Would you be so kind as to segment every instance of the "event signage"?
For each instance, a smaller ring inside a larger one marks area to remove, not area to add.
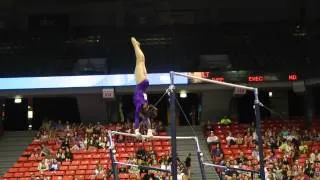
[[[115,97],[115,93],[114,88],[107,88],[102,90],[103,96],[103,98],[108,99],[114,99]]]

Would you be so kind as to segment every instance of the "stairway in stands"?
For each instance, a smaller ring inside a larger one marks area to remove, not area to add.
[[[180,159],[180,160],[184,162],[189,152],[190,154],[191,152],[191,170],[192,168],[191,175],[191,180],[202,180],[201,174],[200,172],[199,165],[196,152],[196,146],[195,141],[191,140],[177,140],[177,153]],[[177,132],[177,136],[196,136],[198,137],[201,151],[204,155],[204,161],[207,162],[212,162],[210,157],[210,153],[206,143],[206,140],[204,136],[202,127],[200,126],[192,126],[195,132],[195,135],[194,135],[192,130],[190,126],[177,126],[176,128]],[[207,179],[208,180],[219,180],[219,178],[217,174],[214,169],[209,167],[205,167],[205,171]],[[170,135],[170,128],[168,128],[168,132]]]
[[[9,132],[11,131],[6,131],[3,136],[0,137],[0,176],[2,176],[9,168],[13,166],[13,165],[24,151],[28,145],[32,142],[33,137],[37,136],[35,131],[15,131]]]

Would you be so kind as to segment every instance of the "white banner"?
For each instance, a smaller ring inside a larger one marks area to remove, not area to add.
[[[115,95],[114,88],[107,88],[109,89],[105,89],[101,90],[104,92],[102,92],[103,94],[103,98],[107,99],[111,99],[115,98]]]

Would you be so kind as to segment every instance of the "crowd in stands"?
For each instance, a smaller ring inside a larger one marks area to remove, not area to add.
[[[293,180],[297,179],[301,180],[316,179],[320,179],[320,131],[318,131],[320,127],[320,123],[314,122],[309,129],[302,120],[277,120],[273,121],[267,120],[262,122],[262,133],[265,169],[265,175],[267,180]],[[217,169],[222,178],[227,179],[251,179],[251,173],[238,171],[231,168],[239,168],[249,170],[259,171],[259,155],[256,129],[254,124],[240,124],[233,122],[232,124],[226,125],[207,123],[206,128],[207,142],[211,151],[212,159],[214,163],[230,167],[229,169]],[[258,174],[253,174],[254,178],[258,180]]]
[[[82,124],[71,124],[67,121],[66,123],[49,121],[45,121],[41,127],[36,137],[23,155],[27,160],[21,165],[18,161],[19,168],[30,162],[37,163],[37,171],[33,171],[25,176],[31,179],[49,179],[54,176],[56,179],[63,178],[64,180],[66,175],[82,175],[83,179],[88,176],[86,179],[113,179],[113,175],[112,170],[110,154],[108,148],[110,144],[107,134],[108,130],[113,130],[130,133],[133,133],[133,124],[129,122],[113,124],[103,125],[99,123],[86,125]],[[164,169],[171,169],[171,160],[170,156],[171,152],[171,146],[169,140],[150,140],[142,141],[137,138],[119,135],[113,135],[115,145],[117,161],[132,164],[157,167]],[[148,179],[165,180],[170,178],[170,174],[163,172],[134,167],[122,166],[118,166],[119,176],[128,177],[122,179]],[[188,169],[184,163],[178,160],[178,166],[179,179],[188,180]],[[152,126],[154,130],[154,135],[166,135],[165,129],[161,122],[153,122]],[[141,127],[141,131],[147,131],[147,128]],[[81,171],[76,168],[84,170],[82,174],[77,171]],[[91,157],[95,159],[92,163]],[[85,164],[85,168],[81,167]],[[72,174],[71,170],[75,171]],[[90,171],[88,174],[88,168]]]

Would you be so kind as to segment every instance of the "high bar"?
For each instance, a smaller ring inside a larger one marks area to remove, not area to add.
[[[248,90],[253,91],[257,88],[241,85],[229,83],[213,80],[208,79],[194,76],[189,75],[181,73],[171,71],[170,73],[174,74],[175,75],[184,77],[191,78],[207,82],[215,84],[217,84],[230,87],[245,89]]]
[[[111,134],[116,134],[125,136],[136,137],[136,135],[134,134],[121,132],[115,131],[111,131]],[[152,136],[151,140],[152,139],[170,139],[173,137],[169,136]],[[187,136],[185,137],[175,137],[178,139],[185,139],[183,140],[192,139],[196,139],[196,137],[190,136],[189,137]],[[142,136],[143,138],[147,138],[149,136],[143,135]]]
[[[146,169],[155,170],[159,171],[168,172],[170,173],[171,171],[169,170],[155,167],[149,166],[138,165],[125,163],[119,162],[114,162],[117,164],[127,166],[140,168],[141,167]]]

